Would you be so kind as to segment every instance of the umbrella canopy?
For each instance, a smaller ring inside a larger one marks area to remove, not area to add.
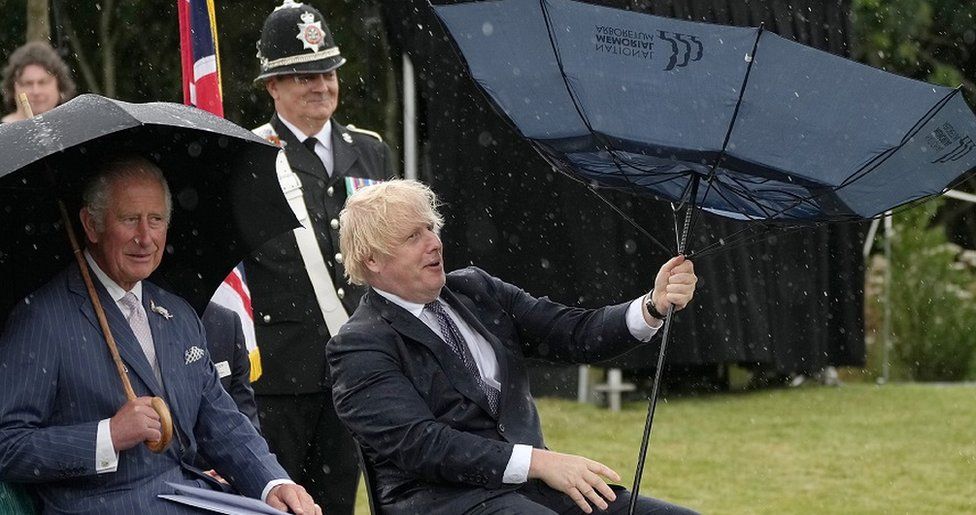
[[[907,79],[792,42],[760,28],[743,28],[682,21],[565,0],[493,0],[434,6],[476,81],[500,112],[558,169],[588,182],[675,201],[689,201],[713,213],[732,218],[797,223],[864,219],[916,200],[938,194],[976,167],[976,119],[958,90]]]
[[[275,166],[278,148],[231,122],[194,108],[170,103],[135,104],[85,94],[33,119],[0,126],[0,145],[5,149],[0,158],[0,282],[0,323],[15,303],[74,261],[59,215],[57,201],[62,198],[69,206],[69,215],[76,218],[80,204],[80,191],[95,162],[109,156],[127,152],[138,153],[157,163],[167,178],[173,198],[173,212],[164,259],[151,280],[186,298],[201,314],[216,287],[241,258],[271,238],[298,225],[277,181]]]

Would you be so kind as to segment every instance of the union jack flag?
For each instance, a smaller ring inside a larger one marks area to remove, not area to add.
[[[184,103],[210,112],[223,117],[222,98],[214,0],[178,0],[183,81]],[[236,312],[241,320],[251,365],[250,381],[256,381],[262,373],[261,363],[256,340],[250,294],[246,284],[243,263],[239,265],[226,277],[211,300]]]

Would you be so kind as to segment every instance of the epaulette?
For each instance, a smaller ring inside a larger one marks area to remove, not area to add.
[[[279,137],[273,127],[270,123],[266,123],[252,130],[253,133],[271,143],[279,147],[284,147],[284,142]]]
[[[346,128],[351,131],[354,132],[367,135],[373,137],[382,142],[383,140],[380,134],[376,132],[359,128],[355,126],[350,124],[351,125],[346,125]]]

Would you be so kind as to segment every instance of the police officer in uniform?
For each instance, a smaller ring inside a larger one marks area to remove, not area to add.
[[[269,122],[253,131],[282,148],[277,167],[279,179],[292,207],[304,227],[270,241],[245,261],[264,373],[254,386],[262,431],[277,458],[295,481],[305,486],[327,514],[353,514],[358,477],[355,443],[335,414],[325,353],[326,342],[358,305],[363,289],[346,282],[339,246],[339,213],[348,195],[360,186],[395,176],[391,152],[376,133],[342,125],[333,118],[339,95],[337,69],[345,62],[321,13],[310,5],[286,0],[265,19],[258,49],[261,71],[255,82],[263,85],[274,102],[275,113]]]

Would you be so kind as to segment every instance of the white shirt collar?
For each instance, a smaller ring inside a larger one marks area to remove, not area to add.
[[[310,135],[305,134],[301,129],[287,120],[279,113],[278,116],[279,120],[291,131],[300,142],[304,142],[308,137],[315,137],[319,143],[323,145],[327,150],[331,151],[332,137],[332,124],[331,120],[327,121],[318,133]]]
[[[403,308],[419,319],[425,307],[425,304],[416,303],[402,298],[392,293],[387,292],[374,287],[373,290],[395,304]],[[437,301],[440,301],[439,296]]]
[[[85,259],[94,272],[96,277],[106,289],[110,296],[114,301],[119,302],[128,292],[121,287],[113,280],[100,268],[87,249],[84,252]],[[140,303],[142,302],[142,285],[140,280],[133,287],[131,292],[136,296]]]

